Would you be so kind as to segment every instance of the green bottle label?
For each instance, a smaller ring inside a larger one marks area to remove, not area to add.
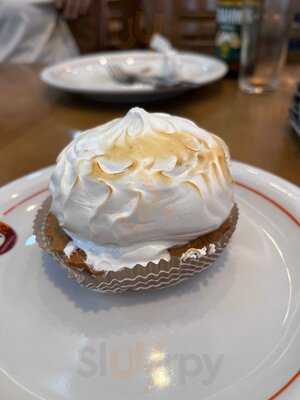
[[[240,6],[228,4],[220,5],[217,9],[217,16],[216,16],[218,28],[217,27],[216,42],[216,55],[223,60],[228,63],[231,70],[237,70],[239,66],[240,53],[241,43],[241,32],[242,10]]]

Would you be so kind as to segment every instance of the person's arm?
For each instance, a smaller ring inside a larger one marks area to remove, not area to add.
[[[86,15],[91,4],[91,0],[54,0],[57,9],[61,10],[65,18],[70,19],[75,19],[79,17],[80,16]]]

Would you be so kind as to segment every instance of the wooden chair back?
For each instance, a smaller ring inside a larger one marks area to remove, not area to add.
[[[214,0],[94,0],[88,15],[75,21],[69,23],[71,29],[82,53],[89,53],[109,49],[123,49],[147,47],[150,39],[154,32],[162,33],[172,41],[173,45],[181,49],[197,51],[211,52],[214,45],[215,30],[216,26],[215,21]]]
[[[145,15],[146,27],[149,34],[155,31],[161,33],[171,39],[174,46],[183,49],[197,51],[206,51],[211,52],[214,46],[214,41],[216,28],[215,17],[215,2],[207,0],[151,0],[153,1],[144,0],[143,5]]]

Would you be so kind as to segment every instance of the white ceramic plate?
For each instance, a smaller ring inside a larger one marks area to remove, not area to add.
[[[135,400],[151,399],[254,400],[299,400],[300,334],[300,269],[299,254],[300,232],[300,189],[282,179],[256,168],[235,162],[233,168],[236,185],[236,197],[240,210],[240,219],[231,244],[213,268],[204,272],[186,283],[163,291],[133,295],[101,295],[80,287],[73,281],[67,278],[66,273],[38,248],[32,235],[31,225],[38,206],[48,194],[46,190],[52,168],[43,170],[20,179],[0,189],[0,210],[4,221],[16,231],[18,238],[15,246],[0,257],[0,392],[3,399],[33,400],[126,399]]]
[[[177,95],[187,90],[187,88],[180,88],[156,89],[146,84],[123,85],[112,80],[106,69],[108,63],[116,63],[121,65],[129,71],[140,71],[146,69],[152,74],[158,74],[161,69],[163,59],[161,55],[157,53],[149,51],[115,51],[112,52],[78,58],[46,68],[41,72],[41,79],[49,85],[62,90],[75,93],[79,93],[93,97],[99,100],[114,102],[121,102],[144,101],[160,99]],[[181,53],[180,58],[181,65],[180,72],[183,79],[191,80],[199,87],[222,78],[227,73],[227,66],[222,62],[212,57],[194,53]]]

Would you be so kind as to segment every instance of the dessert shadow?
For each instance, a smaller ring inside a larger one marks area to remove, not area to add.
[[[80,332],[92,337],[116,335],[132,333],[144,333],[152,330],[163,329],[171,329],[197,321],[203,317],[207,312],[218,304],[230,289],[232,282],[230,278],[225,280],[221,290],[215,291],[212,298],[205,298],[203,294],[203,288],[214,284],[214,277],[221,273],[225,266],[230,266],[227,261],[228,257],[226,250],[212,266],[175,286],[162,289],[139,293],[109,294],[96,292],[81,286],[75,281],[69,278],[67,272],[48,255],[43,254],[43,268],[48,285],[52,285],[60,291],[60,300],[51,294],[51,290],[40,290],[41,299],[53,317],[60,320],[63,324],[71,327],[72,331]]]

